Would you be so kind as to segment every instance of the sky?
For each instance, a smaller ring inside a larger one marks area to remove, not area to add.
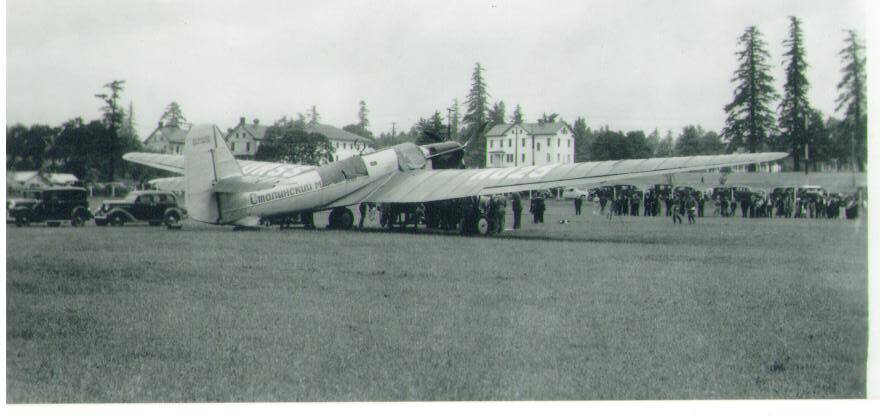
[[[532,1],[281,1],[263,0],[233,1],[87,0],[79,1],[7,0],[6,11],[6,125],[44,123],[56,125],[75,117],[98,119],[101,102],[93,96],[112,80],[126,80],[122,104],[132,103],[141,140],[149,136],[169,102],[178,101],[190,122],[232,127],[241,116],[267,123],[317,107],[322,122],[340,127],[357,122],[358,101],[365,100],[373,133],[409,129],[419,118],[445,111],[457,97],[463,110],[475,63],[482,64],[491,102],[505,101],[508,117],[519,103],[528,121],[535,121],[544,113],[557,113],[567,122],[583,116],[591,128],[607,125],[614,130],[674,131],[693,123],[719,132],[725,122],[724,105],[732,100],[738,38],[749,25],[757,25],[767,43],[777,90],[782,93],[784,40],[788,37],[789,15],[801,18],[807,55],[810,102],[827,116],[833,114],[842,64],[837,54],[844,47],[845,29],[855,29],[864,40],[866,27],[865,1],[798,0]]]

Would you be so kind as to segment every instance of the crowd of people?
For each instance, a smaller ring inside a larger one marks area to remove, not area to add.
[[[673,188],[669,185],[655,185],[644,192],[630,185],[616,185],[596,188],[588,195],[581,195],[574,200],[575,215],[581,215],[584,199],[592,200],[597,206],[601,214],[610,216],[658,216],[663,215],[672,217],[674,223],[680,223],[683,217],[687,215],[689,223],[695,223],[696,218],[706,216],[706,207],[714,207],[714,216],[730,217],[740,215],[744,218],[770,218],[775,217],[798,218],[856,218],[859,210],[858,195],[847,196],[837,193],[828,193],[818,187],[800,188],[777,188],[769,194],[763,191],[753,191],[745,187],[717,187],[704,192],[685,186]]]

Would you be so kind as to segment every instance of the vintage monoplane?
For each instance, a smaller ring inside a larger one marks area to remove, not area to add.
[[[481,196],[590,184],[608,181],[765,162],[785,157],[786,153],[762,153],[641,159],[481,169],[459,169],[467,145],[452,141],[420,146],[407,143],[318,166],[308,166],[235,159],[227,147],[220,129],[212,125],[193,127],[187,135],[183,156],[135,152],[123,155],[125,160],[183,175],[154,181],[158,188],[186,192],[186,207],[190,218],[206,223],[247,227],[257,226],[263,220],[330,210],[329,223],[330,228],[347,229],[352,227],[355,218],[349,207],[362,203],[385,204],[413,204],[455,200]],[[470,215],[475,222],[472,228],[486,234],[485,218]]]

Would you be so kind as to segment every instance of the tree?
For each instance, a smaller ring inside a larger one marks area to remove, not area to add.
[[[682,133],[678,136],[674,146],[674,154],[677,156],[690,156],[703,154],[702,149],[702,138],[705,133],[701,126],[689,125],[682,129]]]
[[[7,168],[17,170],[43,170],[47,167],[51,168],[55,166],[45,166],[47,162],[53,162],[51,151],[60,129],[46,125],[37,124],[27,127],[21,124],[17,124],[7,129]]]
[[[550,123],[554,123],[558,117],[558,113],[553,113],[549,115],[545,113],[543,113],[541,118],[537,122],[541,124]]]
[[[103,113],[103,120],[109,134],[98,136],[103,139],[98,149],[108,161],[103,176],[112,181],[115,179],[116,167],[116,161],[120,159],[124,151],[122,144],[119,138],[119,130],[122,123],[124,114],[118,103],[121,93],[124,89],[124,80],[115,80],[103,86],[110,90],[110,94],[105,93],[95,94],[95,97],[101,99],[105,104],[101,109]]]
[[[364,100],[359,101],[358,122],[358,126],[364,131],[368,130],[369,124],[368,116],[369,112],[367,108]]]
[[[267,129],[265,137],[255,155],[255,160],[312,165],[320,165],[332,161],[332,145],[325,135],[314,133],[310,133],[299,127],[295,121],[289,120],[285,117],[277,121]]]
[[[864,171],[867,154],[867,138],[866,87],[866,75],[865,71],[866,61],[864,54],[865,46],[859,39],[855,31],[849,29],[845,48],[839,52],[844,66],[842,70],[843,78],[837,85],[839,95],[836,101],[837,105],[835,112],[844,111],[843,126],[849,136],[850,151],[846,153],[851,164],[857,164],[860,171]],[[847,140],[846,136],[838,139]]]
[[[517,104],[513,113],[509,121],[513,124],[520,124],[524,122],[524,116],[520,105],[518,104]]]
[[[605,127],[594,134],[593,142],[590,148],[590,152],[593,160],[597,161],[642,158],[650,157],[650,149],[647,143],[647,139],[642,131],[633,131],[626,133],[612,131]]]
[[[486,155],[485,128],[487,120],[487,106],[489,96],[485,82],[483,78],[483,68],[478,61],[475,66],[472,76],[472,85],[466,101],[467,107],[467,111],[463,118],[463,122],[465,126],[466,137],[472,138],[473,141],[468,148],[466,156],[467,165],[473,167],[484,167],[486,160]]]
[[[181,128],[185,126],[187,122],[187,120],[184,115],[181,108],[178,103],[172,101],[167,107],[160,120],[166,126],[176,128]]]
[[[136,123],[134,117],[134,109],[133,104],[130,100],[129,104],[129,108],[124,120],[121,131],[121,136],[133,140],[140,141],[138,135],[136,128]]]
[[[499,101],[494,103],[493,108],[489,110],[487,118],[489,119],[489,127],[496,125],[505,124],[505,116],[506,110],[505,105],[503,101]]]
[[[669,157],[673,156],[674,152],[674,139],[671,130],[668,130],[664,138],[660,140],[654,151],[654,157]]]
[[[588,126],[584,117],[578,117],[575,121],[572,127],[572,132],[575,142],[575,162],[582,162],[591,160],[590,149],[592,142],[592,132]]]
[[[418,134],[416,143],[421,145],[445,141],[446,131],[446,127],[443,123],[442,117],[439,111],[435,111],[434,115],[427,119],[421,118],[417,124],[417,128]]]
[[[772,86],[773,78],[770,74],[769,54],[758,30],[755,26],[750,26],[737,42],[744,48],[736,54],[740,65],[731,81],[739,84],[735,88],[733,101],[723,108],[727,114],[726,124],[721,135],[726,139],[731,150],[744,148],[752,154],[768,144],[768,136],[775,131],[774,113],[770,109],[770,103],[779,97]],[[755,169],[752,164],[749,169]]]
[[[701,141],[702,153],[700,154],[706,155],[710,155],[723,154],[725,151],[725,146],[719,134],[713,131],[708,131],[702,136]]]
[[[783,98],[779,105],[779,122],[781,133],[782,145],[792,153],[795,172],[800,169],[800,158],[808,138],[806,134],[806,124],[811,113],[811,107],[807,97],[809,86],[805,73],[807,66],[803,44],[803,37],[799,19],[792,16],[790,20],[789,37],[783,43],[788,49],[783,55],[787,64],[785,69],[786,79]]]
[[[315,105],[312,105],[307,114],[308,120],[307,124],[310,128],[311,127],[318,125],[320,122],[320,114],[319,114]]]
[[[459,136],[460,124],[461,119],[460,112],[459,103],[457,98],[455,98],[452,106],[450,111],[451,115],[451,119],[447,120],[451,133],[450,140],[457,140]]]

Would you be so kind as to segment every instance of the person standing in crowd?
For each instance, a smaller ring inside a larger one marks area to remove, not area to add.
[[[531,202],[530,211],[533,215],[533,223],[537,224],[539,223],[543,223],[543,212],[545,208],[544,199],[543,195],[539,192],[532,198]]]
[[[671,213],[674,224],[682,223],[681,211],[683,208],[681,199],[680,199],[677,194],[667,199],[671,203],[670,207],[671,209],[666,212]]]
[[[580,216],[581,214],[582,207],[583,203],[583,196],[579,195],[574,198],[575,214],[576,216]]]
[[[512,207],[514,218],[514,223],[513,228],[518,230],[521,226],[522,200],[519,192],[514,192],[512,195]]]
[[[637,192],[633,192],[631,196],[630,206],[631,208],[631,216],[639,216],[640,212],[640,203],[642,198]]]
[[[689,224],[695,224],[695,216],[697,204],[696,198],[691,194],[686,201],[686,207]]]
[[[366,216],[367,208],[367,203],[365,202],[361,202],[358,207],[360,216],[359,221],[358,228],[361,229],[363,228],[364,222]]]

